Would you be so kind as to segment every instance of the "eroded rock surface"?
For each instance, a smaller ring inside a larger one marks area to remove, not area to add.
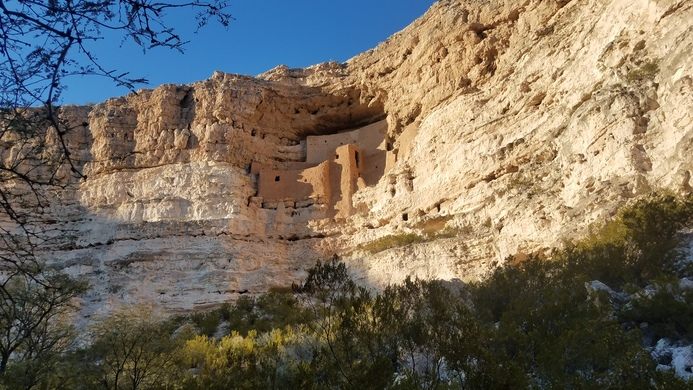
[[[86,126],[71,136],[87,178],[62,195],[64,206],[57,210],[66,231],[63,244],[46,254],[48,259],[72,273],[87,276],[94,287],[84,300],[83,315],[105,312],[120,304],[154,303],[168,311],[188,310],[287,285],[304,277],[304,269],[333,254],[342,255],[366,284],[378,286],[407,276],[475,280],[512,254],[542,251],[582,233],[588,224],[606,217],[630,198],[660,188],[689,193],[693,185],[693,3],[683,0],[535,0],[451,1],[438,1],[425,15],[383,44],[342,64],[328,63],[304,69],[275,68],[255,78],[216,73],[208,80],[185,86],[165,86],[116,99],[80,111]],[[251,167],[255,163],[278,171],[305,168],[307,136],[338,134],[384,120],[387,128],[379,146],[385,166],[351,187],[349,212],[335,214],[328,203],[306,202],[310,194],[268,205],[258,200],[258,177]],[[376,239],[405,233],[428,234],[429,240],[373,253],[364,249]]]

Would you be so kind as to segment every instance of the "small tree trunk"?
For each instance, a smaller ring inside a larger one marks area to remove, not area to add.
[[[3,353],[2,353],[0,357],[0,376],[3,375],[4,375],[9,359],[9,354]]]

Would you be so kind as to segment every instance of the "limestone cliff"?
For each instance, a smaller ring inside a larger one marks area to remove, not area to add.
[[[542,251],[584,232],[587,225],[606,217],[629,198],[660,188],[690,193],[693,179],[693,3],[685,0],[495,0],[483,2],[439,0],[425,15],[378,47],[341,64],[327,63],[303,69],[276,68],[255,78],[216,73],[208,80],[185,86],[166,85],[73,112],[86,126],[71,135],[87,178],[62,194],[63,206],[57,212],[66,232],[62,244],[46,253],[46,258],[73,274],[86,275],[94,287],[84,299],[83,316],[106,311],[119,304],[153,303],[169,311],[197,308],[291,284],[304,276],[304,269],[332,254],[342,255],[364,282],[375,286],[407,277],[476,279],[512,254]],[[374,251],[369,243],[407,233],[423,237],[410,245]],[[315,140],[347,140],[334,148],[315,149]],[[352,166],[345,162],[341,144],[356,145],[345,153],[356,156]]]

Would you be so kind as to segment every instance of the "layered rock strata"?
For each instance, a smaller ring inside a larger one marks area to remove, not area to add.
[[[85,126],[71,136],[71,145],[79,150],[86,178],[61,195],[63,204],[56,212],[67,234],[46,256],[54,265],[92,280],[92,289],[84,299],[83,314],[89,316],[123,304],[152,303],[170,312],[204,307],[298,281],[316,260],[340,254],[364,283],[378,287],[410,275],[431,278],[474,280],[512,255],[546,250],[583,233],[588,225],[606,217],[630,198],[661,188],[690,193],[693,183],[693,3],[681,0],[540,0],[447,1],[438,1],[424,16],[374,49],[341,64],[327,63],[303,69],[276,68],[255,78],[216,73],[208,80],[185,86],[167,85],[116,99],[79,111]],[[420,236],[416,243],[373,251],[371,244],[388,237],[394,242],[406,233]],[[364,150],[348,170],[340,158]],[[320,150],[314,141],[342,140]],[[273,181],[284,174],[290,184],[277,187]]]

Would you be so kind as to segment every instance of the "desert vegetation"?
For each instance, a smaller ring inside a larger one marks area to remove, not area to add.
[[[303,284],[255,297],[246,297],[212,311],[157,321],[145,311],[120,313],[91,326],[88,343],[67,342],[68,330],[60,333],[61,343],[70,345],[39,363],[22,359],[24,349],[10,357],[2,381],[7,388],[128,389],[381,388],[471,388],[687,388],[691,385],[668,370],[658,370],[650,352],[658,341],[693,343],[693,293],[682,282],[693,276],[681,252],[681,232],[693,223],[693,199],[659,194],[624,207],[613,220],[594,228],[588,236],[542,260],[535,258],[496,269],[485,281],[468,285],[439,281],[408,280],[375,293],[353,282],[345,265],[335,258],[312,268]]]
[[[449,215],[422,221],[413,226],[413,232],[404,232],[386,235],[369,242],[359,245],[358,249],[367,252],[371,254],[375,254],[389,249],[403,247],[410,245],[430,242],[439,239],[458,237],[462,237],[470,233],[473,229],[469,226],[449,226],[448,223],[453,217]]]

